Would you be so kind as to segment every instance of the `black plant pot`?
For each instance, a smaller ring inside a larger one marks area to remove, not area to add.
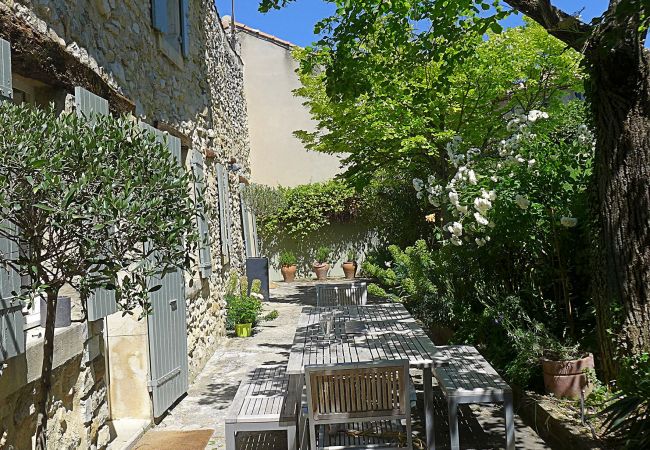
[[[57,297],[56,305],[55,322],[55,328],[63,328],[71,325],[71,298],[66,296]],[[47,307],[47,300],[41,296],[40,303],[40,327],[46,327]]]

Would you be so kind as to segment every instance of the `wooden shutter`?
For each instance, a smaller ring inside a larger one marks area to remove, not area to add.
[[[167,12],[167,6],[168,0],[151,0],[152,14],[152,23],[154,28],[159,31],[163,33],[167,33],[169,29],[169,22]]]
[[[4,97],[9,99],[13,99],[12,77],[11,70],[11,56],[10,43],[0,38],[0,99]]]
[[[96,115],[109,115],[109,105],[107,100],[94,94],[87,90],[81,87],[75,87],[75,102],[76,112],[79,116],[87,119],[89,123],[93,124]],[[117,311],[117,304],[114,290],[99,288],[92,293],[88,299],[87,306],[88,320],[93,321],[101,319]]]
[[[198,152],[194,151],[192,154],[192,168],[195,179],[194,185],[195,189],[196,213],[199,236],[199,269],[203,278],[208,278],[212,273],[211,246],[210,241],[208,218],[206,214],[204,197],[205,191],[204,171],[203,156]]]
[[[181,0],[181,42],[183,55],[188,58],[190,51],[190,40],[189,42],[190,34],[189,9],[189,0]]]
[[[223,264],[227,264],[230,260],[230,244],[229,240],[230,236],[229,226],[228,212],[230,209],[229,197],[226,189],[227,183],[227,173],[225,167],[220,164],[216,165],[217,182],[219,202],[220,233],[221,241],[221,249]]]
[[[22,302],[15,299],[15,295],[21,291],[21,275],[9,267],[1,267],[0,272],[0,363],[25,351],[25,336],[24,329],[25,321],[22,311]],[[20,249],[18,244],[14,239],[0,238],[0,252],[6,260],[18,260]],[[18,236],[17,228],[11,223],[5,220],[2,225],[12,234]]]
[[[246,256],[247,258],[253,256],[252,242],[251,241],[252,233],[250,221],[250,215],[248,209],[244,200],[244,196],[245,184],[241,183],[240,186],[240,205],[243,237]]]

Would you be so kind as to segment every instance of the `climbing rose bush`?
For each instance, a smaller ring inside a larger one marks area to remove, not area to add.
[[[425,218],[437,226],[439,239],[444,243],[457,246],[468,245],[484,246],[490,242],[494,233],[502,233],[518,225],[545,224],[551,228],[572,228],[578,225],[577,210],[583,208],[581,198],[591,171],[594,137],[587,125],[577,122],[583,106],[575,103],[561,108],[556,119],[550,118],[548,113],[537,110],[511,113],[506,117],[509,136],[490,145],[484,150],[474,147],[466,147],[461,136],[455,136],[446,146],[447,157],[453,176],[447,179],[429,175],[425,180],[416,177],[412,182],[418,199],[425,199],[435,211]],[[560,122],[564,123],[562,130],[557,128]],[[506,230],[495,230],[497,224]]]

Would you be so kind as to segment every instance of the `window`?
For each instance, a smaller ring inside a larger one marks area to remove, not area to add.
[[[152,20],[153,26],[159,33],[159,41],[160,47],[165,55],[180,66],[182,66],[183,60],[183,56],[189,56],[189,0],[152,0]]]

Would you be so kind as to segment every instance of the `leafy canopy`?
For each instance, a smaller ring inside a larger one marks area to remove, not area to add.
[[[444,62],[420,60],[415,54],[411,70],[405,72],[399,64],[392,64],[393,55],[373,54],[366,57],[375,62],[386,63],[386,67],[367,74],[368,89],[353,98],[331,97],[327,91],[328,73],[311,70],[309,62],[315,60],[326,67],[330,63],[331,53],[324,49],[299,49],[294,52],[303,67],[300,75],[303,86],[295,92],[304,97],[312,115],[318,123],[316,131],[299,131],[295,134],[312,150],[328,153],[345,153],[347,169],[345,176],[357,186],[365,186],[381,170],[391,166],[391,172],[404,171],[415,174],[421,166],[435,167],[438,175],[444,176],[449,167],[439,158],[447,142],[455,135],[461,135],[470,145],[482,148],[506,135],[504,115],[515,108],[527,111],[537,108],[553,109],[567,92],[579,91],[582,77],[579,67],[579,55],[551,36],[541,26],[529,21],[525,27],[514,28],[500,34],[488,33],[488,40],[483,40],[480,35],[469,36],[474,52],[445,73]],[[441,80],[445,82],[444,90],[440,88]]]

